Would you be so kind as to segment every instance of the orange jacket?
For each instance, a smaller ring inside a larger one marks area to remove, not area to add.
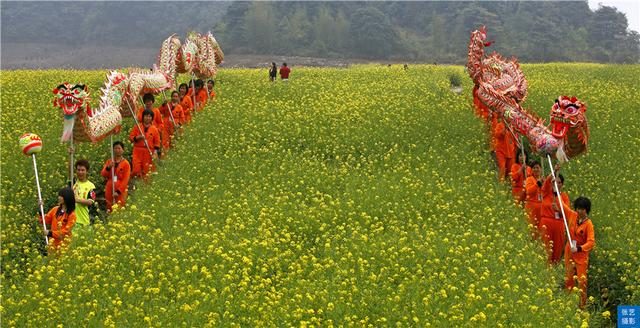
[[[190,95],[184,95],[186,96],[182,97],[180,104],[182,107],[184,111],[188,111],[192,110],[193,106],[193,102],[191,97],[188,96]]]
[[[580,251],[571,254],[569,241],[565,247],[565,256],[570,253],[572,259],[577,263],[583,264],[588,262],[590,252],[595,246],[595,236],[593,224],[590,218],[587,217],[582,223],[578,223],[578,213],[570,209],[570,208],[567,204],[564,208],[568,218],[568,223],[571,239],[576,240],[577,246],[580,246]]]
[[[211,89],[213,90],[210,90],[209,98],[211,99],[215,99],[216,95],[216,94],[215,90]]]
[[[107,180],[106,187],[113,186],[113,182],[115,179],[115,189],[118,193],[123,194],[127,190],[130,177],[131,170],[131,166],[127,160],[123,158],[121,161],[116,163],[114,170],[116,178],[114,179],[112,178],[111,169],[106,168],[112,163],[112,159],[108,159],[105,163],[101,172],[101,175]]]
[[[171,119],[173,117],[175,124],[183,124],[183,110],[181,104],[174,105],[173,103],[169,103],[169,104],[160,106],[160,111],[163,118],[163,123],[165,128],[173,127],[173,123]],[[169,108],[171,108],[171,115],[169,112]]]
[[[199,110],[203,109],[206,105],[208,100],[208,95],[206,89],[202,88],[196,93],[196,97],[197,109]]]
[[[72,233],[72,229],[76,222],[76,218],[75,211],[69,214],[65,212],[66,213],[58,213],[59,206],[54,206],[45,216],[45,223],[50,226],[49,230],[52,232],[52,236],[55,240],[54,245],[59,245],[62,240],[67,237],[71,237]]]
[[[512,189],[520,191],[525,189],[524,188],[525,176],[523,170],[520,168],[522,168],[522,164],[514,163],[511,168],[511,177]],[[531,176],[531,168],[527,166],[526,171],[526,175],[527,177]]]
[[[526,198],[526,200],[529,204],[529,202],[534,203],[540,203],[542,199],[541,191],[541,187],[538,187],[537,182],[537,181],[531,174],[530,176],[528,176],[525,182]]]
[[[493,140],[495,141],[494,148],[496,152],[503,153],[506,158],[513,158],[515,154],[515,140],[512,134],[506,127],[505,122],[501,121],[494,120],[493,131]]]
[[[560,211],[556,212],[553,208],[553,203],[557,201],[557,196],[553,193],[554,188],[551,176],[548,176],[545,180],[541,189],[541,193],[543,198],[541,203],[540,216],[541,218],[562,219],[562,215]],[[563,206],[569,204],[570,200],[568,195],[565,191],[560,193],[563,205]]]
[[[130,141],[134,144],[134,148],[146,148],[144,140],[145,139],[135,140],[136,137],[142,135],[141,129],[145,131],[145,135],[148,143],[152,151],[160,149],[160,134],[158,129],[153,125],[148,126],[150,127],[145,127],[142,125],[134,126],[131,131],[129,137]]]
[[[163,128],[163,118],[162,113],[161,113],[159,108],[155,107],[153,110],[154,116],[153,121],[153,125],[155,125],[158,130],[162,130]],[[142,119],[143,121],[143,117],[144,107],[140,107],[138,110],[137,115],[138,123],[143,124]]]

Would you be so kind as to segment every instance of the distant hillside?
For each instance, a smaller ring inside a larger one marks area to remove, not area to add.
[[[182,39],[188,31],[213,32],[227,55],[236,54],[314,57],[319,58],[465,63],[469,32],[483,24],[488,27],[489,38],[496,41],[492,49],[508,56],[517,56],[522,62],[581,61],[637,63],[640,56],[640,35],[636,32],[628,32],[626,16],[613,8],[602,7],[593,13],[585,1],[531,2],[448,2],[444,1],[422,2],[143,2],[134,1],[124,2],[31,2],[1,1],[2,68],[55,67],[97,68],[125,66],[151,66],[163,39],[176,32]]]
[[[119,1],[79,2],[74,1],[32,2],[1,1],[2,23],[2,42],[45,43],[60,43],[70,45],[99,45],[118,46],[157,47],[165,38],[174,33],[184,36],[190,30],[205,32],[211,29],[226,12],[229,2],[159,2]]]
[[[627,33],[627,17],[613,8],[603,7],[594,12],[589,9],[587,1],[524,2],[506,1],[487,1],[463,2],[434,1],[423,2],[233,2],[216,28],[227,51],[246,53],[271,53],[307,56],[350,57],[378,59],[382,58],[461,63],[465,62],[470,32],[482,25],[487,25],[490,38],[497,41],[493,49],[506,55],[516,55],[521,61],[534,62],[561,61],[636,62],[640,55],[640,38],[637,32]]]

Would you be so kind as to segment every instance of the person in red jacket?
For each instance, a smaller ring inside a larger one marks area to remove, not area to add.
[[[138,125],[134,126],[130,133],[129,138],[133,145],[132,162],[132,173],[134,177],[139,177],[146,178],[149,172],[155,170],[153,162],[158,156],[160,149],[160,134],[157,128],[152,123],[155,114],[149,110],[145,110],[142,117],[143,121],[142,126]],[[145,142],[145,136],[146,138],[146,145]]]
[[[68,245],[72,236],[72,229],[76,222],[75,207],[75,197],[73,189],[66,187],[59,190],[57,206],[53,207],[44,217],[44,221],[48,228],[44,232],[45,235],[49,237],[50,250],[54,252],[58,250],[63,245]],[[42,223],[42,218],[40,218],[40,222]]]
[[[557,264],[562,258],[563,247],[566,239],[566,234],[562,214],[560,210],[555,210],[553,204],[558,202],[557,192],[560,192],[560,196],[563,204],[569,204],[570,200],[568,194],[562,191],[565,179],[562,174],[558,174],[556,181],[558,187],[558,191],[554,190],[553,178],[549,175],[544,182],[541,191],[543,197],[540,208],[540,215],[539,230],[547,252],[549,264]],[[556,173],[559,169],[559,166],[556,166]]]
[[[289,77],[291,71],[289,67],[288,68],[287,63],[283,63],[281,67],[279,72],[280,76],[283,81],[287,81]]]
[[[590,251],[595,247],[595,235],[592,221],[589,216],[591,207],[591,201],[585,197],[578,197],[574,202],[575,211],[571,210],[567,203],[564,207],[568,217],[568,222],[571,239],[566,243],[564,251],[565,267],[565,288],[570,291],[575,287],[575,278],[577,277],[581,298],[580,307],[584,309],[587,299],[587,272],[588,268]]]
[[[124,149],[124,144],[120,141],[115,141],[113,145],[114,161],[110,158],[106,161],[100,174],[106,179],[105,188],[105,193],[107,212],[111,212],[114,202],[118,204],[119,208],[125,206],[128,193],[128,185],[130,177],[131,169],[130,163],[123,157]]]

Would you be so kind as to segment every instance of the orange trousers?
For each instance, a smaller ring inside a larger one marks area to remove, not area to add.
[[[168,150],[171,146],[171,141],[174,130],[173,125],[169,126],[165,125],[161,132],[161,137],[162,147],[164,151]],[[170,121],[169,124],[173,124]]]
[[[112,198],[113,200],[113,184],[110,180],[106,184],[105,190],[105,194],[107,210],[109,213],[112,209],[113,203]],[[119,207],[123,207],[126,204],[126,200],[128,195],[128,190],[124,190],[115,200]]]
[[[155,170],[151,155],[146,147],[134,147],[132,155],[132,175],[135,177],[146,177],[149,172]]]
[[[503,151],[496,151],[496,157],[499,173],[499,177],[500,181],[510,180],[509,179],[509,175],[511,167],[513,163],[513,158],[507,157],[506,156]]]
[[[575,286],[575,277],[577,277],[578,283],[578,287],[580,290],[580,297],[581,299],[580,306],[582,309],[586,305],[587,297],[587,276],[588,260],[584,263],[577,263],[572,259],[569,250],[569,254],[565,253],[565,288],[571,291]]]
[[[564,246],[566,241],[565,237],[564,224],[562,219],[558,219],[543,217],[540,221],[540,226],[539,230],[547,252],[548,257],[548,261],[551,265],[560,262],[564,250]]]

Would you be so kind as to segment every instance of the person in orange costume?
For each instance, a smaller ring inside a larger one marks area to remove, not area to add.
[[[496,119],[493,125],[493,135],[495,142],[495,151],[499,172],[499,179],[502,181],[509,178],[508,173],[513,163],[515,148],[515,140],[511,132],[507,128],[502,118],[495,114]]]
[[[138,122],[142,122],[143,118],[143,113],[145,110],[149,110],[153,112],[154,116],[153,124],[160,132],[164,128],[164,124],[163,117],[158,107],[153,107],[155,102],[155,98],[153,94],[148,93],[143,96],[143,100],[144,106],[139,108],[137,114],[137,118]]]
[[[553,204],[558,202],[556,192],[554,191],[553,180],[551,176],[546,178],[541,191],[543,198],[540,208],[540,219],[539,228],[548,256],[548,262],[551,264],[556,264],[561,260],[562,254],[562,248],[565,243],[565,229],[562,214],[560,210],[555,210]],[[556,182],[561,199],[563,204],[569,204],[570,200],[568,194],[562,191],[565,179],[560,173]],[[559,170],[559,166],[556,166],[556,172]]]
[[[527,154],[519,149],[516,152],[517,154],[515,163],[511,165],[511,174],[512,194],[515,200],[520,204],[524,202],[526,195],[524,186],[526,177],[531,176],[531,168],[526,165],[527,161]]]
[[[161,131],[162,135],[162,141],[163,149],[168,150],[171,146],[171,141],[176,129],[181,127],[184,118],[182,106],[179,104],[180,99],[179,95],[177,91],[173,91],[171,95],[171,102],[168,104],[163,104],[160,109],[160,110],[163,115],[163,123],[164,129]]]
[[[531,164],[531,175],[526,178],[525,185],[525,191],[526,195],[525,204],[525,209],[527,213],[528,223],[533,226],[533,233],[534,237],[538,237],[538,230],[540,214],[540,206],[542,201],[541,186],[542,188],[541,171],[541,164],[537,161],[533,161]]]
[[[54,251],[67,244],[70,242],[72,235],[72,229],[76,222],[75,207],[75,197],[73,189],[69,187],[66,187],[59,190],[58,195],[58,205],[52,208],[44,217],[44,221],[48,228],[44,232],[45,235],[49,237],[49,244],[52,250]],[[40,222],[42,223],[42,218],[40,218]]]
[[[212,79],[209,79],[207,82],[207,88],[209,92],[209,99],[211,100],[215,100],[216,96],[216,93],[214,89],[215,83],[216,82]]]
[[[200,79],[199,79],[195,81],[195,93],[196,103],[195,108],[199,111],[203,109],[206,105],[208,100],[208,95],[206,90],[204,87],[204,82]]]
[[[142,118],[142,126],[138,125],[134,126],[129,136],[130,141],[134,144],[132,156],[132,173],[134,177],[141,177],[146,178],[149,171],[155,169],[153,162],[158,156],[160,148],[160,134],[157,128],[152,123],[154,116],[153,112],[149,110],[144,110]],[[145,143],[145,136],[149,147],[149,150]]]
[[[566,243],[564,251],[565,267],[565,288],[570,291],[575,287],[575,276],[577,276],[578,284],[581,294],[580,308],[585,308],[587,297],[587,274],[589,259],[589,253],[595,246],[595,236],[593,224],[589,216],[591,207],[591,203],[589,199],[585,197],[578,197],[574,202],[575,211],[571,210],[568,204],[564,204],[565,213],[567,213],[569,229],[571,240]]]
[[[101,172],[101,175],[106,179],[105,188],[105,195],[107,208],[107,212],[111,212],[114,201],[121,207],[125,206],[128,193],[128,187],[131,171],[130,163],[123,157],[124,149],[124,143],[117,141],[113,143],[114,162],[110,157],[105,163]],[[115,174],[116,175],[112,175],[112,167]]]
[[[190,123],[192,118],[193,104],[192,98],[188,95],[188,88],[187,84],[183,83],[179,86],[180,104],[183,110],[184,117],[183,124],[187,124]]]
[[[474,98],[473,96],[475,107],[474,105],[476,115],[481,118],[486,122],[490,122],[490,111],[487,106],[483,103],[477,95],[478,89],[479,91],[479,86],[475,85],[472,92],[474,94]]]

